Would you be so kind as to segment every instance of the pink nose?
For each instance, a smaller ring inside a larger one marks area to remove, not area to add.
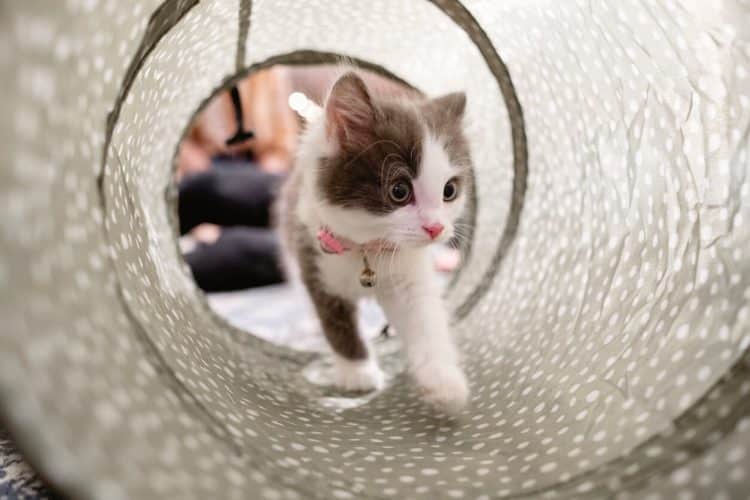
[[[436,238],[441,234],[444,228],[443,224],[437,223],[433,223],[435,224],[423,225],[422,227],[425,232],[430,236],[430,238],[434,240]]]

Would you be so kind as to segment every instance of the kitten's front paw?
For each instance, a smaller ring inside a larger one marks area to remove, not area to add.
[[[337,357],[335,364],[335,383],[338,388],[348,391],[356,391],[363,392],[382,389],[385,383],[385,378],[384,374],[374,359],[358,360],[350,360]]]
[[[431,362],[414,370],[414,378],[425,401],[437,409],[451,415],[456,415],[467,406],[469,398],[469,390],[467,380],[459,366],[452,364],[442,364]]]

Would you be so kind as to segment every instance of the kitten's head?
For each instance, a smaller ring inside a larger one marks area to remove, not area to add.
[[[354,73],[347,73],[335,83],[325,104],[325,135],[327,143],[326,154],[320,160],[316,186],[323,200],[323,214],[335,231],[359,243],[377,240],[385,240],[398,246],[421,246],[437,241],[446,241],[460,231],[456,226],[466,204],[471,186],[471,161],[462,123],[466,102],[465,93],[455,93],[432,99],[409,99],[393,100],[381,99],[371,94],[362,79]]]

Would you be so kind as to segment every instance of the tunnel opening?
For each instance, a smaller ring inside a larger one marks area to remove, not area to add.
[[[325,351],[326,346],[307,296],[297,283],[290,282],[282,259],[277,224],[279,191],[294,163],[298,140],[310,121],[320,118],[325,94],[337,77],[349,68],[356,69],[364,78],[371,91],[382,98],[419,97],[422,93],[380,67],[361,61],[352,61],[337,55],[307,52],[304,63],[288,64],[285,60],[298,60],[300,55],[280,56],[233,77],[204,101],[191,119],[179,144],[174,162],[174,184],[167,189],[176,199],[175,230],[179,236],[179,248],[199,288],[208,294],[208,305],[220,316],[236,327],[276,343],[308,350]],[[434,249],[435,267],[445,287],[461,266],[461,254],[470,244],[468,230],[449,242]],[[392,334],[379,307],[371,300],[360,306],[361,329],[368,338]]]

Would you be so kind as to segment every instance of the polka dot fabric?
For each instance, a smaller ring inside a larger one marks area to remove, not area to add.
[[[449,498],[741,498],[750,488],[750,353],[750,147],[750,7],[741,0],[707,8],[699,2],[473,1],[440,0],[361,2],[234,0],[69,0],[52,9],[29,1],[0,6],[0,69],[2,73],[0,198],[5,209],[0,228],[3,333],[0,337],[0,414],[29,460],[57,490],[75,498]],[[318,361],[312,354],[293,352],[235,330],[213,315],[181,262],[175,240],[171,158],[190,118],[213,92],[237,74],[276,60],[313,63],[324,54],[343,54],[387,71],[432,94],[465,88],[478,187],[474,235],[466,264],[447,296],[450,307],[463,312],[455,321],[473,391],[471,408],[452,421],[425,408],[404,376],[395,339],[378,345],[393,381],[383,392],[356,401],[309,382],[304,373]]]

